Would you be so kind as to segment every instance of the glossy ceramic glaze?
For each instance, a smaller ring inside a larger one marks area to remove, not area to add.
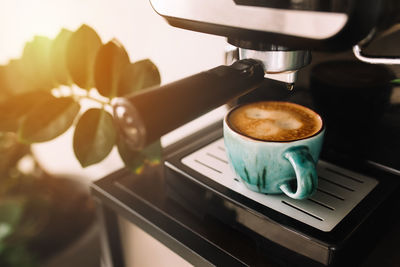
[[[265,141],[257,140],[243,135],[231,129],[227,120],[228,114],[224,120],[224,140],[227,153],[230,163],[234,171],[244,182],[251,190],[262,193],[273,194],[284,193],[293,198],[300,199],[306,198],[310,196],[315,192],[318,182],[318,177],[315,168],[321,149],[325,130],[324,127],[316,134],[308,138],[287,142]],[[297,187],[289,185],[295,180],[297,180]]]

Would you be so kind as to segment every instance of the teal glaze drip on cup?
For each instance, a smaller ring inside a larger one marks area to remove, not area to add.
[[[227,121],[230,112],[225,116],[223,129],[224,139],[226,149],[230,164],[236,174],[239,176],[249,189],[257,192],[269,194],[275,194],[284,193],[292,198],[299,199],[303,199],[309,197],[315,192],[318,185],[318,176],[316,172],[316,164],[318,160],[322,145],[325,130],[323,125],[320,131],[310,137],[293,141],[265,141],[251,138],[241,134],[232,129]]]

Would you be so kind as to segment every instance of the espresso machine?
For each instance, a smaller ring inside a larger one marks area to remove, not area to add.
[[[227,52],[231,62],[178,81],[131,96],[115,99],[114,114],[122,136],[133,150],[141,149],[167,133],[207,112],[224,104],[233,105],[239,102],[258,100],[279,100],[292,101],[317,109],[328,121],[328,134],[340,128],[349,135],[329,135],[318,164],[319,186],[316,194],[307,200],[294,200],[282,195],[265,195],[249,191],[230,169],[225,152],[220,122],[214,123],[170,146],[164,153],[163,173],[168,189],[168,197],[197,216],[212,216],[223,224],[228,225],[255,242],[259,253],[270,254],[283,266],[354,266],[362,261],[372,249],[399,210],[400,162],[396,156],[400,143],[395,139],[400,130],[400,112],[390,104],[391,80],[395,78],[391,70],[365,80],[350,80],[358,77],[357,71],[348,77],[352,85],[340,90],[340,82],[332,87],[333,96],[321,92],[360,65],[361,72],[378,73],[382,69],[375,64],[394,65],[400,62],[395,56],[368,53],[375,41],[391,34],[400,20],[400,2],[394,0],[182,0],[150,0],[153,9],[172,26],[225,37],[233,49]],[[373,87],[371,99],[375,100],[385,91],[383,98],[387,100],[379,111],[370,106],[373,115],[363,113],[350,122],[332,120],[329,109],[326,113],[323,108],[336,101],[334,108],[346,108],[346,114],[354,114],[367,91],[359,85]],[[362,117],[372,117],[383,110],[371,136],[357,130]],[[321,61],[343,51],[350,53],[351,63],[339,61],[318,66],[310,70],[314,60]],[[353,85],[359,89],[347,107],[343,104],[350,93],[346,90]],[[333,68],[339,72],[330,73]]]

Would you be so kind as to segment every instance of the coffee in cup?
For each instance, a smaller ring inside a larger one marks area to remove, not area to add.
[[[233,108],[224,118],[224,140],[230,162],[235,172],[251,190],[269,194],[284,193],[293,198],[301,199],[311,196],[316,189],[318,179],[315,166],[322,146],[324,127],[321,117],[309,108],[289,102],[266,101],[246,104]],[[297,180],[297,186],[292,184]]]
[[[306,107],[292,103],[286,102],[257,102],[238,107],[229,114],[228,121],[232,129],[251,138],[267,141],[292,141],[310,137],[319,131],[322,126],[322,121],[319,115]]]

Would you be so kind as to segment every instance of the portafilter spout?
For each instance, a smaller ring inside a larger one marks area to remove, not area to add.
[[[151,88],[135,94],[125,97],[116,98],[113,103],[114,118],[122,136],[131,149],[141,149],[152,143],[165,134],[175,129],[209,111],[220,106],[249,91],[258,87],[264,80],[264,69],[263,64],[259,61],[251,59],[238,60],[230,66],[220,66],[157,88]]]
[[[269,50],[256,50],[241,48],[239,48],[239,59],[243,59],[250,58],[258,60],[262,62],[264,67],[265,74],[265,78],[267,78],[280,81],[288,84],[288,88],[292,88],[297,78],[297,74],[298,70],[310,64],[311,60],[311,52],[307,50],[289,50],[283,47],[275,46],[270,45]]]

